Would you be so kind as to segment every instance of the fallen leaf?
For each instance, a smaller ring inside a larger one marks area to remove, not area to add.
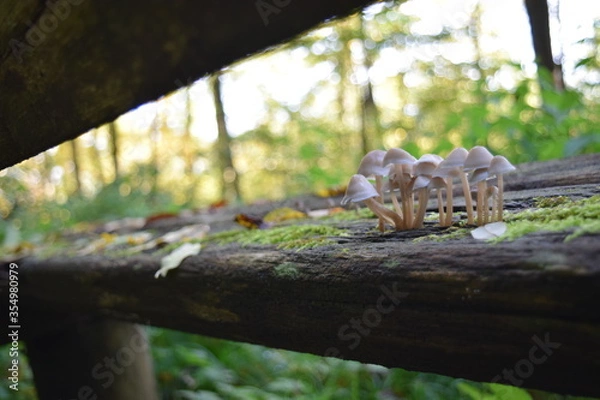
[[[332,207],[334,208],[322,209],[312,210],[307,213],[309,218],[320,218],[332,215],[341,212],[345,211],[346,210],[340,207]]]
[[[184,259],[190,256],[197,255],[201,249],[201,245],[198,243],[185,243],[176,249],[166,256],[161,259],[161,268],[157,270],[154,276],[156,278],[161,277],[166,277],[168,271],[176,268],[180,266]]]
[[[322,189],[316,192],[315,194],[319,197],[327,198],[328,197],[335,197],[342,196],[345,194],[347,187],[345,186],[337,186],[339,187],[335,187],[326,189]]]
[[[477,240],[487,240],[495,238],[502,235],[507,229],[505,222],[494,222],[477,228],[472,231],[471,232],[472,237]]]
[[[261,218],[252,216],[245,214],[237,214],[234,219],[235,222],[239,224],[248,229],[261,229],[266,226]]]
[[[269,212],[263,217],[263,221],[267,223],[277,223],[282,222],[288,220],[302,219],[307,217],[306,213],[287,207],[280,207],[282,208],[277,208]]]

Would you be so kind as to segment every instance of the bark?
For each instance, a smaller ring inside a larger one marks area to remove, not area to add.
[[[54,312],[68,312],[75,316],[94,315],[264,345],[482,381],[491,381],[570,394],[600,396],[597,377],[600,373],[600,269],[600,235],[586,235],[565,243],[566,232],[537,232],[514,241],[490,244],[467,237],[440,242],[429,240],[414,243],[413,238],[442,231],[430,223],[422,230],[373,234],[374,220],[336,223],[349,234],[334,238],[331,245],[298,251],[278,249],[274,246],[205,244],[199,255],[190,257],[163,279],[154,279],[162,254],[146,254],[128,257],[92,256],[65,256],[48,259],[30,258],[19,260],[19,297],[30,337],[46,336],[63,329],[63,321],[53,317]],[[597,195],[600,181],[600,154],[519,166],[519,174],[506,176],[506,189],[529,185],[526,189],[508,191],[505,195],[507,208],[528,208],[535,197],[562,195],[575,198]],[[196,221],[225,229],[223,223],[241,209],[231,209],[217,214],[201,214]],[[537,171],[555,171],[555,182],[548,172],[536,181],[529,178]],[[506,380],[503,371],[516,370],[518,381]],[[2,285],[0,295],[6,296],[6,285]]]
[[[233,164],[233,159],[231,151],[231,138],[227,130],[225,115],[222,102],[220,73],[217,73],[210,77],[210,83],[212,91],[216,114],[217,128],[218,128],[217,149],[218,164],[221,172],[221,198],[233,203],[241,200],[239,185],[239,179],[238,174]]]
[[[0,123],[0,148],[5,149],[0,156],[0,169],[7,167],[110,121],[129,110],[178,88],[178,82],[194,81],[235,61],[291,38],[327,19],[352,14],[356,9],[368,5],[368,0],[314,0],[282,2],[182,0],[167,3],[136,0],[126,2],[114,0],[57,2],[64,8],[48,7],[49,2],[13,0],[0,1]],[[271,5],[270,12],[258,7],[264,3]]]

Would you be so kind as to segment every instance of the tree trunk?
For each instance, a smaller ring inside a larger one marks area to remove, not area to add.
[[[524,0],[530,23],[532,39],[538,68],[543,68],[551,74],[556,89],[564,90],[564,83],[561,65],[554,62],[552,51],[549,20],[549,13],[547,0]]]
[[[216,118],[218,130],[217,147],[217,154],[221,175],[221,197],[231,202],[241,201],[238,176],[237,172],[233,164],[231,150],[231,139],[227,130],[226,123],[221,94],[221,90],[220,73],[215,73],[210,78],[210,84],[212,91],[216,114]]]
[[[361,95],[360,104],[362,154],[365,154],[371,150],[380,146],[379,132],[378,111],[373,96],[373,90],[371,81],[369,77],[369,73],[372,66],[372,62],[370,52],[364,43],[367,36],[364,23],[363,14],[358,14],[359,25],[359,29],[358,33],[364,57],[363,66],[366,72],[366,81],[361,87]]]
[[[112,121],[114,122],[109,123],[108,126],[109,133],[111,145],[111,155],[114,174],[114,180],[118,180],[120,175],[119,160],[118,130],[117,132],[116,122]]]
[[[150,133],[149,138],[151,150],[149,168],[147,169],[145,178],[150,180],[151,186],[150,195],[149,195],[151,204],[155,204],[157,199],[158,192],[159,162],[159,151],[158,149],[161,138],[162,116],[158,107],[157,109],[155,117],[150,127]]]
[[[191,133],[193,120],[192,111],[192,103],[190,91],[190,87],[185,89],[186,112],[185,131],[182,140],[182,150],[185,166],[185,175],[188,181],[188,187],[186,201],[188,204],[193,205],[195,201],[196,183],[196,178],[194,172],[194,163],[196,156],[196,150],[195,141]]]
[[[79,158],[79,150],[76,143],[77,139],[74,139],[69,142],[71,151],[73,166],[74,167],[73,176],[75,184],[75,194],[80,195],[82,194],[81,169]]]
[[[107,182],[106,177],[102,163],[102,157],[97,145],[98,143],[98,135],[99,137],[98,129],[94,129],[93,132],[94,144],[91,149],[94,166],[96,170],[97,177],[102,186]]]

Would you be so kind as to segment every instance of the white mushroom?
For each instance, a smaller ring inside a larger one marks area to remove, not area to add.
[[[437,169],[433,176],[439,176],[447,179],[447,197],[446,224],[451,225],[453,205],[452,194],[452,177],[459,176],[461,181],[467,215],[467,224],[474,224],[473,206],[472,201],[470,188],[464,168],[465,161],[469,153],[465,148],[460,147],[455,149],[439,164]]]
[[[452,211],[451,204],[452,192],[451,185],[449,192],[447,181],[443,178],[438,176],[431,179],[428,185],[430,189],[436,189],[437,193],[438,210],[439,214],[439,220],[440,226],[445,227],[450,226],[452,222]],[[446,204],[446,215],[444,212],[444,204],[442,194],[442,189],[444,189],[447,191],[446,195],[447,199]],[[451,177],[447,179],[451,182]]]
[[[464,164],[465,171],[476,171],[477,175],[477,180],[475,181],[472,176],[471,181],[478,183],[477,192],[477,223],[479,226],[484,225],[487,219],[488,207],[485,207],[485,214],[484,211],[484,205],[487,194],[487,185],[486,181],[487,177],[487,169],[490,165],[493,156],[484,146],[474,146],[469,152]],[[486,170],[486,176],[482,178],[483,170]]]
[[[511,172],[517,169],[503,156],[494,156],[491,161],[488,170],[488,174],[493,176],[494,174],[497,178],[497,186],[498,190],[497,201],[497,215],[492,214],[492,219],[498,221],[502,221],[503,219],[504,196],[503,192],[504,190],[503,175]]]
[[[407,228],[412,227],[413,215],[413,195],[411,187],[412,181],[411,177],[412,173],[412,168],[417,159],[403,149],[393,148],[387,151],[383,160],[383,165],[386,166],[392,165],[390,176],[390,188],[392,192],[392,200],[396,208],[400,208],[397,201],[394,197],[393,188],[399,188],[402,205],[401,207],[404,223]]]
[[[378,194],[376,190],[373,186],[363,175],[355,174],[352,177],[348,185],[345,195],[340,203],[343,205],[349,202],[364,202],[372,212],[392,225],[398,230],[403,226],[403,221],[400,216],[377,201]]]
[[[378,194],[378,201],[382,204],[384,204],[383,191],[383,176],[387,176],[388,169],[383,167],[382,163],[386,152],[382,150],[374,150],[367,153],[362,159],[358,169],[357,173],[366,177],[366,178],[373,177],[375,178],[376,185],[375,187]],[[379,222],[379,229],[383,231],[384,220],[380,217]]]
[[[442,160],[440,156],[429,154],[424,154],[413,166],[413,174],[415,177],[412,188],[414,191],[418,191],[418,209],[412,225],[413,229],[422,228],[426,211],[429,195],[429,185],[433,173],[441,161]]]

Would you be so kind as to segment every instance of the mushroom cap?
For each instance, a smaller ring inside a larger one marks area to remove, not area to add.
[[[484,168],[488,168],[493,157],[493,156],[485,147],[481,146],[475,146],[470,150],[466,159],[464,163],[464,170],[472,170]]]
[[[432,177],[428,186],[431,189],[446,189],[447,185],[446,184],[446,180],[441,177]]]
[[[474,170],[470,178],[470,182],[475,183],[488,179],[489,175],[489,172],[487,167],[483,168],[479,168]]]
[[[379,196],[376,190],[370,182],[369,182],[365,176],[358,174],[352,175],[352,177],[348,185],[345,195],[341,200],[341,204],[344,205],[349,202],[358,202],[363,201],[367,199]]]
[[[487,172],[491,175],[499,175],[508,173],[516,170],[516,167],[513,165],[503,156],[498,155],[493,157],[491,161]]]
[[[390,148],[385,154],[382,164],[386,166],[390,164],[413,164],[416,160],[416,158],[406,151],[402,149],[396,148]]]
[[[446,158],[446,159],[441,162],[438,167],[440,169],[450,169],[464,166],[466,160],[469,153],[465,148],[459,147],[451,151]]]
[[[429,187],[430,181],[431,183],[431,178],[427,176],[423,175],[416,177],[412,189],[414,191],[425,188]]]
[[[424,154],[419,160],[414,163],[413,168],[413,174],[417,176],[426,175],[431,176],[439,164],[443,159],[439,156],[431,154]]]
[[[362,159],[358,169],[357,173],[366,176],[364,177],[375,176],[387,176],[389,169],[384,167],[383,162],[382,164],[386,152],[382,150],[372,150],[365,155]]]

